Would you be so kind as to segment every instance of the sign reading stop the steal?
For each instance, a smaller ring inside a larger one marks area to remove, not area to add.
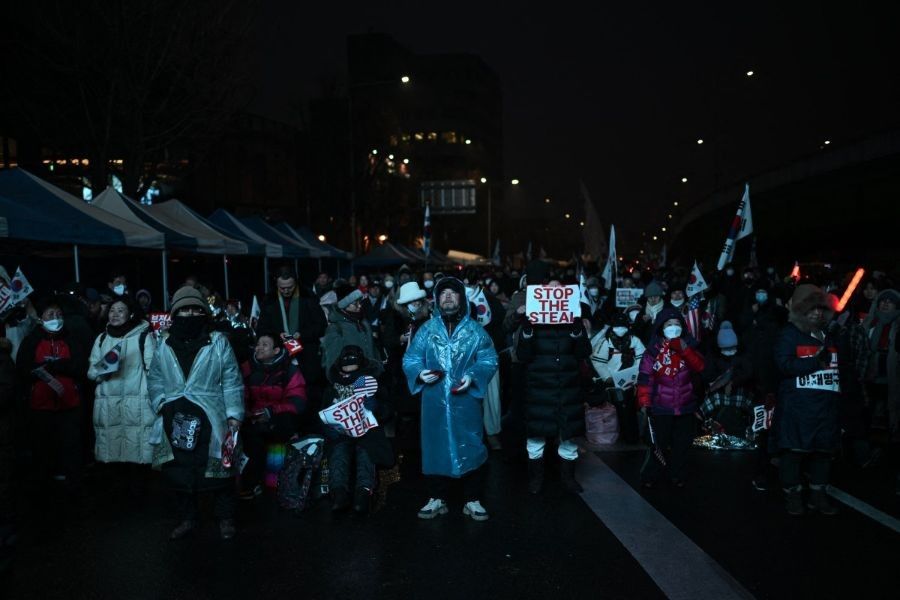
[[[553,325],[560,324],[572,324],[581,315],[579,285],[569,285],[556,287],[542,286],[527,286],[526,295],[526,311],[529,321],[533,324]]]

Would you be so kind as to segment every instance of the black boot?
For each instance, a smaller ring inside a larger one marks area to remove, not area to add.
[[[809,509],[817,511],[821,514],[829,516],[837,514],[838,511],[834,504],[830,501],[825,486],[817,488],[810,488],[810,494],[807,506]]]
[[[336,488],[332,490],[332,504],[331,509],[335,512],[343,511],[350,507],[350,499],[349,492],[344,488]]]
[[[355,490],[353,506],[354,511],[359,514],[365,514],[369,513],[371,494],[370,490],[361,487]]]
[[[560,476],[563,487],[568,491],[574,493],[579,493],[583,492],[582,486],[575,480],[574,473],[576,460],[568,460],[562,459],[560,466]]]
[[[795,486],[797,487],[785,489],[786,507],[787,514],[794,516],[802,516],[805,512],[803,507],[802,496],[802,488],[799,486]]]
[[[544,461],[542,457],[538,459],[532,459],[528,460],[528,474],[529,478],[528,485],[528,489],[531,494],[537,494],[542,490],[544,475]]]

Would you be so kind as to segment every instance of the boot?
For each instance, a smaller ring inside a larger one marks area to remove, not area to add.
[[[562,459],[560,463],[560,476],[563,487],[568,491],[574,493],[580,493],[584,491],[581,485],[576,480],[574,476],[575,466],[576,461]]]
[[[542,489],[544,477],[544,461],[542,457],[538,459],[528,459],[528,475],[529,479],[528,484],[528,491],[532,494],[538,494]]]
[[[802,500],[802,489],[799,485],[795,487],[784,490],[786,495],[786,509],[789,515],[796,516],[801,516],[805,513]]]
[[[818,511],[820,514],[829,516],[837,514],[838,510],[831,501],[824,486],[814,488],[810,487],[810,494],[807,506],[810,510]]]
[[[332,505],[331,507],[332,511],[337,512],[343,511],[350,507],[351,503],[348,490],[344,488],[336,488],[332,490]]]
[[[184,520],[170,532],[170,540],[178,540],[183,538],[193,531],[197,525],[196,521],[192,520]]]
[[[368,489],[361,487],[355,490],[353,506],[354,511],[359,514],[365,514],[369,513],[371,493]]]

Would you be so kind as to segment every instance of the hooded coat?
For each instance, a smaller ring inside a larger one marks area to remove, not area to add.
[[[151,434],[156,415],[150,407],[147,383],[147,373],[154,357],[157,345],[155,336],[144,333],[150,329],[147,321],[141,321],[121,337],[100,334],[95,342],[89,359],[88,378],[97,383],[93,413],[93,422],[95,434],[95,459],[101,462],[126,462],[142,464],[151,464],[152,460]],[[98,365],[105,355],[118,345],[120,345],[118,370],[107,377],[99,374]],[[144,338],[143,349],[141,345],[142,333]]]
[[[696,342],[688,338],[684,320],[680,312],[672,307],[666,307],[658,315],[655,322],[655,332],[640,363],[637,390],[638,401],[641,407],[652,407],[653,414],[666,415],[683,415],[693,413],[697,408],[697,401],[693,381],[693,375],[702,372],[705,365],[703,357],[694,347]],[[677,350],[670,348],[670,341],[663,336],[663,325],[670,319],[677,319],[682,326],[681,349]],[[671,366],[663,364],[658,360],[659,355],[668,353],[676,353],[680,359],[678,367],[673,370]]]
[[[433,316],[419,328],[404,356],[403,367],[411,394],[422,393],[421,418],[422,468],[425,475],[439,475],[458,478],[480,467],[487,460],[487,450],[483,443],[483,420],[482,403],[487,386],[497,369],[498,358],[491,339],[481,326],[469,317],[466,307],[466,295],[463,283],[447,276],[436,285],[435,292],[436,298],[444,286],[452,285],[460,295],[461,316],[458,321],[447,321],[441,316],[439,307],[435,306]],[[420,372],[426,369],[444,372],[441,380],[426,386],[419,378]],[[472,379],[469,389],[455,395],[451,391],[465,375]]]
[[[332,384],[330,367],[340,355],[343,348],[352,345],[360,347],[374,370],[374,376],[379,377],[383,371],[383,365],[380,358],[376,352],[372,329],[369,323],[364,317],[358,320],[351,319],[335,305],[330,308],[329,319],[329,324],[322,343],[322,367],[329,370],[325,372],[328,379]]]
[[[869,345],[868,371],[865,376],[876,383],[885,382],[888,390],[887,406],[889,414],[889,429],[891,441],[900,441],[900,334],[900,310],[885,314],[877,310],[878,305],[884,296],[893,295],[896,304],[900,304],[896,301],[900,294],[894,290],[884,290],[877,295],[863,324]]]
[[[813,285],[802,285],[797,287],[791,301],[789,323],[781,330],[774,348],[775,362],[781,376],[777,396],[773,422],[776,445],[779,449],[790,450],[833,452],[840,446],[839,416],[840,384],[838,373],[836,341],[823,336],[821,326],[809,324],[806,314],[817,307],[828,308],[828,301],[823,291]],[[826,313],[825,323],[830,319]]]

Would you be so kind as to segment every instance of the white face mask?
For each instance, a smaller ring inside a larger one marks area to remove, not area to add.
[[[58,319],[54,319],[43,321],[43,327],[49,332],[53,333],[58,332],[63,328],[64,321],[63,317]]]
[[[419,310],[420,306],[420,304],[416,302],[412,303],[407,304],[407,310],[408,310],[410,314],[414,314]]]
[[[730,277],[734,275],[735,273],[734,269],[729,269],[726,269],[726,275]]]
[[[394,282],[391,280],[385,280],[383,284],[385,288],[390,289],[392,289],[394,285]]]
[[[433,288],[434,284],[433,280],[428,280],[424,281],[424,286],[426,289],[430,289]]]
[[[628,317],[630,322],[635,322],[637,317],[639,313],[639,311],[632,311],[628,313]]]
[[[626,335],[628,331],[628,327],[613,327],[612,330],[614,334],[618,337],[622,337]]]
[[[599,288],[589,288],[588,292],[591,297],[595,299],[599,297],[600,293],[600,292]]]
[[[113,287],[113,291],[115,294],[120,296],[125,294],[126,290],[126,286],[121,284],[120,284]]]
[[[737,351],[737,349],[724,349],[721,351],[724,356],[732,356],[736,355]]]
[[[664,336],[668,339],[675,339],[680,337],[682,332],[682,327],[678,325],[671,325],[664,328],[663,331]]]
[[[684,305],[684,301],[685,300],[682,299],[678,300],[671,300],[671,303],[673,307],[679,308]]]

